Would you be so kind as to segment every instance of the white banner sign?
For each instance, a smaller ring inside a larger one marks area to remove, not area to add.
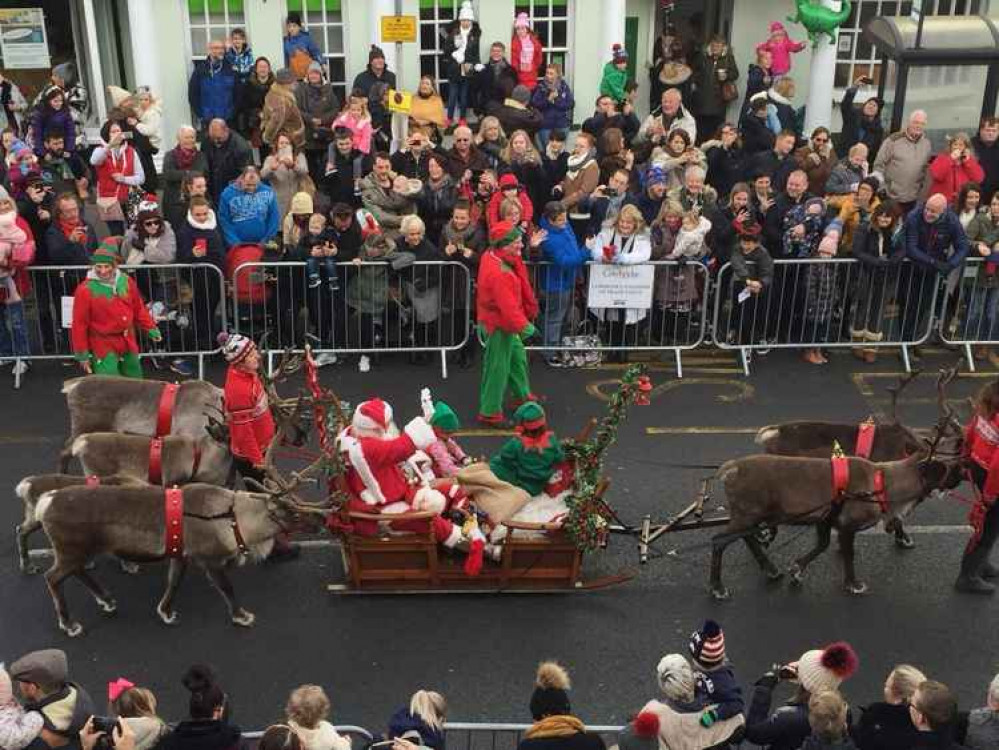
[[[655,266],[642,264],[630,265],[595,264],[589,267],[588,306],[592,308],[634,308],[649,309],[652,303]]]
[[[47,69],[51,67],[43,12],[42,8],[0,9],[0,53],[3,59],[3,67],[9,69]]]

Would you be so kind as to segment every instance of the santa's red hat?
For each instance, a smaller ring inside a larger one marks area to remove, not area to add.
[[[352,425],[355,430],[365,433],[373,433],[380,434],[388,429],[393,420],[393,411],[391,406],[379,398],[375,398],[361,403],[355,410],[352,421]]]

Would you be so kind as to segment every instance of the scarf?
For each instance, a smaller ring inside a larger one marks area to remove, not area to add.
[[[585,732],[585,726],[581,720],[573,716],[567,715],[557,715],[543,718],[535,723],[525,731],[524,738],[531,739],[566,737]]]
[[[56,224],[65,237],[68,239],[76,228],[83,226],[83,222],[78,219],[71,222],[60,219],[56,219]]]
[[[550,439],[555,435],[551,430],[546,429],[535,435],[530,435],[522,426],[518,426],[515,430],[518,434],[518,438],[526,450],[530,451],[532,450],[541,453],[549,446]]]
[[[192,215],[189,209],[187,213],[187,220],[189,225],[194,228],[197,229],[209,231],[214,231],[217,226],[216,216],[213,210],[209,209],[209,217],[205,222],[201,223],[197,222],[192,216]]]
[[[571,180],[575,180],[579,173],[589,165],[594,159],[592,150],[581,156],[573,154],[569,156],[567,164],[567,177]]]
[[[185,149],[179,146],[174,149],[174,160],[179,170],[186,171],[190,170],[199,152],[196,148],[192,149]]]

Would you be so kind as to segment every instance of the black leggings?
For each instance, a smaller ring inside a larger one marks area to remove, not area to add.
[[[981,537],[975,549],[970,552],[965,552],[961,564],[961,577],[980,577],[984,567],[989,560],[992,549],[999,537],[999,502],[993,502],[986,514]],[[970,463],[970,471],[972,480],[981,493],[984,489],[988,472],[976,463]]]

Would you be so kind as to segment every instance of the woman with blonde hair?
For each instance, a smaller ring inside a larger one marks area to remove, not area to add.
[[[812,733],[802,744],[802,750],[854,750],[855,746],[848,734],[848,705],[837,690],[825,690],[810,697],[808,707],[808,720]]]
[[[770,103],[767,108],[773,107],[779,124],[778,128],[774,129],[775,134],[787,130],[795,133],[800,141],[801,131],[797,121],[795,108],[792,103],[796,90],[795,81],[789,76],[783,76],[777,80],[767,93]]]
[[[146,688],[133,685],[128,681],[121,678],[108,684],[109,711],[112,715],[119,718],[123,723],[127,723],[135,736],[135,750],[148,750],[156,745],[160,738],[167,733],[168,728],[164,721],[157,715],[157,701],[153,693]]]
[[[423,75],[420,79],[417,90],[411,100],[411,107],[409,115],[409,125],[410,129],[415,127],[430,136],[437,135],[437,131],[444,128],[446,124],[445,110],[443,101],[435,86],[433,78],[428,75]],[[433,139],[440,143],[439,136]]]
[[[285,710],[288,720],[288,725],[301,739],[303,750],[350,750],[351,742],[349,738],[339,735],[331,723],[327,721],[330,711],[330,702],[323,688],[317,685],[306,684],[298,687],[290,694]]]
[[[438,750],[444,750],[445,742],[443,726],[447,712],[447,702],[443,695],[435,691],[420,689],[413,694],[407,707],[400,708],[389,718],[388,735],[391,739],[399,738],[406,739],[417,745]]]
[[[509,166],[511,172],[516,176],[518,181],[526,190],[537,213],[546,202],[549,196],[547,186],[547,182],[540,154],[526,131],[521,128],[512,132],[506,145],[501,152],[501,160]]]
[[[491,169],[496,169],[502,160],[502,152],[507,144],[507,137],[498,119],[491,115],[482,118],[473,142],[478,149],[487,156]]]
[[[885,681],[883,688],[884,701],[875,703],[863,708],[859,721],[855,725],[853,731],[854,742],[859,750],[907,750],[917,743],[918,733],[911,721],[908,705],[918,686],[928,678],[922,671],[912,665],[902,664],[892,669]]]

